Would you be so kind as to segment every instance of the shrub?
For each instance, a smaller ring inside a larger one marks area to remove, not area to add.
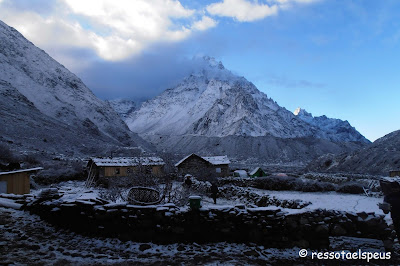
[[[336,187],[334,184],[326,182],[323,182],[311,180],[304,180],[302,183],[302,187],[298,189],[298,190],[306,192],[318,192],[331,191],[335,191]]]
[[[40,164],[39,160],[33,155],[26,155],[25,157],[24,155],[23,161],[26,163],[31,166]]]
[[[286,190],[298,191],[309,192],[313,192],[336,191],[336,185],[328,182],[324,182],[313,180],[303,179],[291,177],[273,176],[268,177],[262,177],[254,179],[254,183],[253,186],[257,188],[268,190],[273,190],[277,191]]]
[[[7,163],[11,163],[18,162],[18,159],[9,148],[9,147],[4,144],[0,144],[0,161],[3,161]]]
[[[254,182],[254,187],[267,190],[274,190],[278,191],[285,190],[295,190],[296,186],[296,178],[292,177],[284,176],[272,176],[268,177],[260,177],[255,179]]]
[[[339,192],[343,193],[356,194],[360,194],[364,193],[363,187],[360,183],[354,182],[348,182],[338,186],[338,187],[336,191]]]

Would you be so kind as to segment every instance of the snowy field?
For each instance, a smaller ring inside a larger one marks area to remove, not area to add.
[[[377,214],[384,214],[382,210],[379,209],[378,204],[383,202],[383,197],[369,197],[363,194],[346,194],[334,192],[310,192],[288,191],[274,191],[255,189],[253,191],[263,195],[265,194],[271,196],[273,196],[279,199],[294,200],[299,199],[313,203],[300,210],[305,211],[319,209],[325,209],[359,213],[357,212],[373,212]]]

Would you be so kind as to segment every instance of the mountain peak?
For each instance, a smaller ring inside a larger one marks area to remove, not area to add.
[[[212,68],[225,69],[225,68],[221,61],[217,61],[214,57],[207,56],[203,56],[203,60],[207,63],[208,66]]]
[[[306,110],[299,107],[292,113],[296,116],[305,116],[312,117],[312,114],[307,112]]]

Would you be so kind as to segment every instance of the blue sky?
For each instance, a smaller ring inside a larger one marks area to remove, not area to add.
[[[0,0],[0,19],[17,29],[36,45],[43,49],[79,76],[102,99],[119,98],[137,99],[153,97],[177,82],[191,70],[191,58],[196,55],[211,55],[222,61],[225,67],[246,78],[282,106],[292,111],[299,106],[314,114],[347,120],[371,141],[400,128],[400,110],[398,104],[400,97],[400,1],[367,1],[345,0],[339,1],[317,0],[240,0],[186,1],[140,0],[132,1],[84,0],[31,1],[25,0]]]

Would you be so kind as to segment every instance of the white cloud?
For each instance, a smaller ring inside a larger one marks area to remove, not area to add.
[[[292,8],[294,4],[308,4],[320,1],[321,0],[276,0],[276,3],[278,3],[280,9],[287,9]]]
[[[270,4],[264,4],[254,0],[226,0],[206,6],[203,10],[195,10],[186,8],[177,0],[79,0],[58,0],[44,13],[40,13],[29,5],[21,9],[15,2],[0,0],[0,19],[20,31],[23,35],[41,48],[53,51],[80,48],[88,49],[95,52],[98,56],[105,60],[114,61],[124,60],[133,55],[139,54],[152,44],[163,42],[178,42],[190,37],[193,32],[204,31],[217,26],[218,21],[209,15],[233,17],[242,22],[255,21],[278,13],[278,10],[288,6],[293,2],[302,3],[311,2],[316,0],[266,0]]]
[[[158,42],[176,42],[181,41],[189,37],[193,31],[203,31],[215,26],[217,22],[206,16],[201,17],[200,13],[195,10],[184,8],[178,0],[121,0],[117,1],[109,0],[60,0],[56,10],[46,17],[32,11],[23,11],[12,7],[0,9],[0,18],[18,30],[26,37],[37,45],[43,48],[54,47],[86,48],[94,51],[103,59],[113,61],[123,60],[142,51],[151,44]]]
[[[192,28],[198,30],[203,31],[216,26],[218,22],[211,18],[207,16],[203,16],[201,20],[194,22]]]
[[[268,16],[277,15],[278,11],[280,10],[292,8],[296,4],[306,4],[316,2],[321,0],[265,0],[267,3],[258,3],[261,1],[255,0],[223,0],[222,2],[214,3],[207,6],[206,9],[211,15],[226,17],[231,17],[236,19],[241,22],[250,22],[263,19]]]
[[[117,1],[107,0],[65,0],[66,4],[70,7],[73,14],[83,16],[95,24],[101,27],[108,27],[122,38],[133,38],[148,41],[157,40],[165,38],[164,34],[168,35],[170,31],[170,27],[174,26],[171,19],[188,18],[194,14],[195,10],[186,9],[177,1],[149,0],[121,0]]]
[[[244,0],[223,0],[223,2],[211,4],[206,8],[209,13],[213,15],[229,17],[233,17],[242,22],[249,22],[262,19],[268,16],[276,15],[278,11],[278,5],[274,4],[270,6],[266,4],[260,4],[257,2],[251,2]]]

